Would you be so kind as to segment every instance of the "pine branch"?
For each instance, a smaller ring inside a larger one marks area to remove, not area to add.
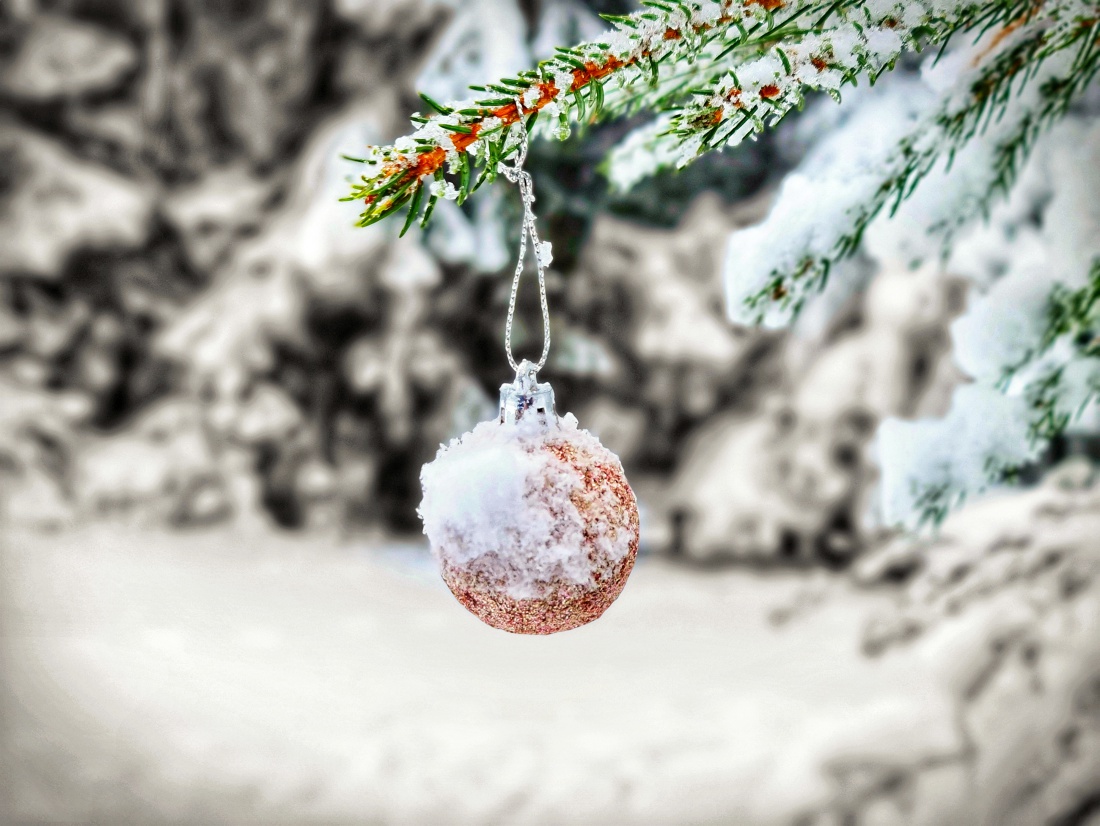
[[[684,166],[704,151],[737,144],[747,136],[774,125],[803,102],[805,90],[825,90],[839,99],[840,87],[865,75],[871,82],[892,66],[903,51],[946,42],[955,32],[995,26],[1013,27],[1045,14],[1035,1],[881,3],[863,0],[649,0],[646,9],[628,16],[608,16],[614,28],[598,40],[563,49],[533,70],[473,90],[484,94],[470,101],[443,104],[424,97],[434,115],[413,117],[418,131],[388,147],[372,147],[360,161],[373,169],[353,185],[348,199],[364,202],[360,225],[371,224],[410,204],[406,230],[424,209],[423,225],[440,197],[462,200],[497,175],[497,164],[514,152],[517,138],[511,127],[525,117],[529,127],[541,119],[540,132],[566,139],[571,123],[632,114],[642,110],[673,110],[668,136],[676,145],[676,165]],[[430,198],[422,198],[421,190],[430,183]]]
[[[1071,423],[1083,413],[1086,406],[1100,397],[1100,258],[1094,262],[1086,285],[1076,291],[1057,283],[1047,302],[1047,326],[1040,341],[1025,363],[1016,366],[1012,374],[1018,374],[1033,364],[1037,364],[1037,376],[1027,380],[1024,391],[1033,413],[1029,435],[1033,443],[1047,443],[1063,433]],[[1073,396],[1066,386],[1066,369],[1071,360],[1083,363],[1090,374],[1084,394],[1078,392],[1067,404],[1067,396]],[[1047,364],[1042,363],[1043,358],[1059,345],[1063,345],[1058,356]]]
[[[643,108],[657,107],[714,74],[716,60],[733,50],[751,47],[783,31],[784,23],[776,21],[771,10],[785,6],[783,0],[705,0],[691,3],[650,0],[646,9],[628,16],[607,16],[614,28],[599,40],[557,50],[558,54],[532,70],[484,87],[471,87],[484,95],[473,100],[445,105],[424,97],[435,114],[427,118],[413,116],[420,129],[389,147],[371,147],[359,161],[374,168],[353,185],[348,200],[360,200],[366,205],[359,224],[366,226],[391,214],[414,198],[429,179],[435,179],[427,211],[440,196],[462,199],[497,175],[497,164],[514,152],[516,137],[510,127],[525,117],[531,127],[536,117],[553,121],[552,131],[561,140],[569,135],[570,121],[628,114]],[[464,162],[481,168],[471,188],[464,179],[454,191],[443,188],[446,174],[456,174]],[[804,9],[824,8],[823,2],[800,3]]]
[[[1100,399],[1100,259],[1096,259],[1083,287],[1074,290],[1056,282],[1047,300],[1044,323],[1035,330],[1036,340],[1023,357],[1006,370],[998,388],[979,381],[957,389],[947,420],[921,423],[892,420],[884,424],[879,440],[888,487],[905,489],[904,501],[894,504],[892,517],[916,527],[939,524],[950,511],[963,503],[967,497],[990,486],[1016,481],[1026,466]],[[945,446],[956,432],[966,434],[965,444],[957,447],[959,453],[977,450],[981,457],[973,473],[968,468],[974,457],[944,452],[952,449]],[[972,438],[983,442],[975,447]]]
[[[811,28],[772,38],[772,46],[761,57],[725,71],[706,91],[705,95],[684,107],[673,121],[673,131],[684,143],[686,157],[723,145],[735,145],[751,134],[777,125],[787,113],[802,106],[806,90],[824,90],[839,101],[841,89],[845,83],[857,84],[859,76],[866,76],[871,84],[892,67],[904,51],[945,43],[956,31],[971,29],[980,24],[1007,24],[1032,10],[1031,0],[1012,0],[996,3],[960,3],[949,13],[942,12],[943,6],[930,3],[876,4],[873,12],[870,4],[836,4]]]
[[[1059,338],[1068,337],[1083,356],[1100,358],[1100,259],[1093,263],[1087,285],[1077,290],[1071,290],[1058,284],[1049,300],[1047,312],[1048,325],[1040,344],[1040,353],[1049,350]]]
[[[692,89],[716,80],[729,65],[800,33],[799,23],[861,7],[867,0],[696,0],[690,2],[649,0],[646,10],[627,16],[607,16],[614,27],[604,38],[565,49],[533,70],[473,90],[485,94],[473,100],[447,104],[424,98],[434,115],[412,117],[419,130],[387,147],[370,147],[363,158],[348,158],[374,167],[355,184],[346,200],[361,200],[366,206],[359,223],[365,226],[386,217],[411,200],[430,178],[437,184],[427,209],[441,196],[462,199],[497,174],[497,164],[516,148],[511,126],[521,118],[542,117],[541,131],[565,139],[572,122],[627,115],[646,109],[657,110],[685,102]],[[481,171],[471,189],[462,184],[452,192],[441,188],[448,174],[455,175],[464,153]]]
[[[1006,26],[993,45],[986,50],[963,95],[949,96],[941,107],[902,140],[884,166],[877,191],[847,214],[830,246],[791,256],[800,262],[789,270],[776,270],[743,299],[749,314],[759,321],[777,309],[795,316],[808,298],[825,288],[832,266],[858,249],[868,225],[885,209],[894,212],[941,160],[949,165],[957,152],[1004,117],[1016,102],[1015,119],[996,146],[992,160],[994,177],[978,206],[979,212],[987,210],[990,203],[1008,190],[1039,136],[1060,118],[1100,71],[1100,8],[1077,2],[1052,3],[1041,7],[1013,8],[1020,16],[1008,22],[998,16],[995,23]],[[961,216],[955,224],[939,226],[947,241],[966,216]],[[1031,105],[1019,104],[1026,90],[1038,85]],[[976,18],[966,25],[973,26],[983,18]]]

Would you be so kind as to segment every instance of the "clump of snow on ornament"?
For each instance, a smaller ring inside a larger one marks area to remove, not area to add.
[[[552,389],[534,381],[533,371],[525,375],[521,364],[521,379],[502,388],[501,418],[478,424],[473,430],[441,447],[436,459],[422,469],[423,498],[419,512],[443,578],[458,600],[488,625],[515,633],[547,634],[579,627],[601,616],[621,592],[634,564],[639,542],[639,518],[635,497],[627,482],[620,461],[569,414],[559,418],[554,411]]]

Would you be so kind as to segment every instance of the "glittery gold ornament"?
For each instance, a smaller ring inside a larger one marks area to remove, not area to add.
[[[421,475],[424,497],[419,511],[445,583],[464,606],[490,626],[516,633],[547,634],[575,628],[598,618],[620,594],[633,567],[640,537],[637,504],[617,457],[578,424],[574,416],[556,417],[550,385],[538,384],[529,368],[513,384],[502,387],[501,415],[441,448],[435,461],[425,466]]]

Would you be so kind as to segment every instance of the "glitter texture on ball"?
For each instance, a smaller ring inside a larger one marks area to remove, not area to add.
[[[551,413],[548,419],[528,415],[516,422],[482,422],[472,431],[441,448],[435,460],[423,467],[421,518],[443,578],[455,597],[472,613],[494,628],[522,634],[548,634],[579,627],[601,616],[621,592],[634,565],[639,539],[639,519],[636,501],[617,457],[588,432],[579,428],[573,415],[558,418]]]

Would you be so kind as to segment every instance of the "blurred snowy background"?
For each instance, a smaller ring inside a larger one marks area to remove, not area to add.
[[[1095,432],[1081,425],[1025,473],[1026,489],[1000,492],[957,513],[936,536],[903,536],[882,527],[874,438],[880,421],[945,415],[963,374],[952,359],[952,323],[967,310],[968,288],[952,267],[908,270],[891,254],[907,242],[904,220],[878,232],[843,289],[827,292],[787,334],[728,323],[720,273],[730,233],[763,220],[785,172],[837,149],[818,137],[847,119],[868,135],[916,94],[914,70],[843,106],[811,107],[777,134],[617,194],[597,167],[635,123],[615,123],[531,152],[541,224],[556,253],[549,282],[555,344],[546,370],[559,402],[620,455],[643,505],[643,559],[619,603],[596,625],[550,639],[516,639],[482,627],[453,601],[432,570],[416,519],[420,467],[442,442],[494,414],[496,387],[510,377],[501,347],[519,202],[502,184],[461,208],[444,201],[429,232],[397,240],[393,224],[354,230],[355,206],[337,202],[354,168],[338,157],[403,134],[419,88],[446,100],[601,29],[596,13],[629,11],[627,0],[6,0],[0,7],[0,715],[2,823],[377,823],[1100,824],[1100,493]],[[1084,118],[1055,134],[1018,198],[960,247],[957,268],[1001,273],[1047,227],[1087,205],[1100,139]],[[533,353],[540,344],[535,290],[522,294],[515,343]],[[1082,178],[1078,200],[1053,198],[1041,184]]]

